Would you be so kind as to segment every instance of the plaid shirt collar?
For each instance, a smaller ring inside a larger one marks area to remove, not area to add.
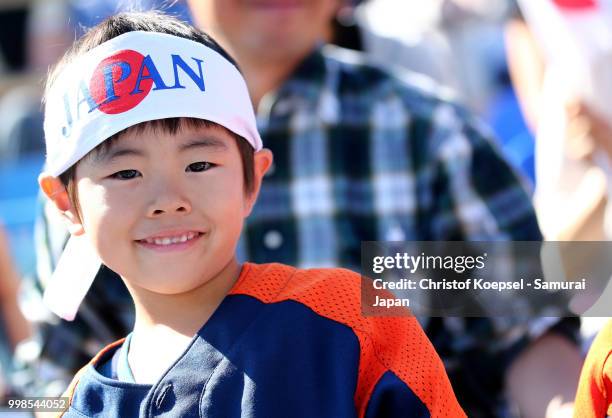
[[[330,62],[324,57],[323,50],[335,47],[319,44],[301,61],[291,75],[279,88],[264,95],[257,109],[257,122],[260,129],[265,131],[270,125],[270,119],[277,117],[284,117],[292,114],[298,109],[317,115],[324,122],[332,122],[337,119],[337,104],[335,86],[338,72],[330,68]]]

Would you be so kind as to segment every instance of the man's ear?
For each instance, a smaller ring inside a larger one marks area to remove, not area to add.
[[[254,180],[253,189],[247,197],[247,202],[245,214],[245,217],[249,215],[255,203],[259,193],[264,175],[269,169],[273,161],[273,153],[268,149],[264,148],[254,154]]]
[[[66,188],[62,183],[60,179],[43,172],[39,175],[38,180],[40,186],[44,194],[53,202],[55,206],[67,223],[69,233],[76,236],[84,234],[83,226],[77,211],[70,201]]]

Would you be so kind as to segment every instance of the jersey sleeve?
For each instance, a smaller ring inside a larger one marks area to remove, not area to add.
[[[267,303],[291,300],[309,307],[316,314],[349,327],[359,341],[359,353],[357,379],[354,395],[355,409],[359,418],[410,417],[461,418],[466,416],[457,401],[441,361],[416,319],[407,311],[392,311],[403,316],[365,316],[361,308],[362,297],[361,286],[363,278],[358,274],[344,269],[323,269],[297,270],[291,267],[274,264],[258,266],[249,265],[258,271],[250,276],[250,280],[239,281],[233,292],[254,295]],[[265,275],[266,280],[252,280]]]
[[[458,418],[466,416],[456,398],[441,360],[414,317],[370,317],[369,331],[362,344],[362,352],[358,384],[357,399],[360,406],[359,416],[366,418],[407,417]]]

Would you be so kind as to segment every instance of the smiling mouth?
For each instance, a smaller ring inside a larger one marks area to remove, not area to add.
[[[157,246],[169,246],[173,245],[186,243],[194,240],[198,238],[204,234],[200,232],[188,232],[178,235],[172,236],[156,237],[146,238],[141,240],[137,240],[138,243]]]

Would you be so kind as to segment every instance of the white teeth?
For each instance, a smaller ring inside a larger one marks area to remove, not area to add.
[[[173,237],[155,238],[147,238],[143,240],[148,244],[163,245],[167,245],[187,242],[188,241],[198,236],[198,233],[191,232],[178,236]]]

